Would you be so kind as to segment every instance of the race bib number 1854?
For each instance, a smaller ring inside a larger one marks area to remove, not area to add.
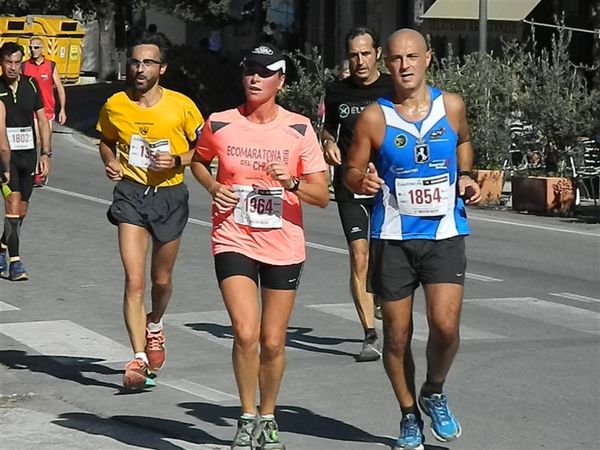
[[[446,214],[448,210],[449,194],[449,174],[443,174],[430,177],[417,178],[396,178],[395,183],[397,200],[400,213],[405,215],[418,216],[441,216]]]

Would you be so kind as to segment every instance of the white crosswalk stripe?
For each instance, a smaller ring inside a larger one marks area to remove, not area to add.
[[[58,320],[54,321],[43,321],[0,324],[0,332],[46,356],[57,357],[62,357],[61,362],[66,363],[70,360],[75,364],[79,358],[97,359],[99,363],[124,362],[131,358],[131,350],[115,341],[75,323],[67,320]]]
[[[21,309],[19,308],[14,306],[8,303],[7,303],[0,301],[0,311],[17,311]]]
[[[336,304],[327,304],[307,305],[307,307],[348,320],[358,323],[359,322],[354,304],[350,303],[338,303]],[[505,338],[503,336],[463,325],[461,327],[461,340],[491,340]],[[413,320],[414,326],[413,339],[420,341],[427,341],[428,335],[428,327],[426,315],[418,312],[413,312]]]
[[[533,320],[571,329],[572,330],[596,335],[600,334],[600,314],[595,312],[567,305],[542,300],[532,297],[518,297],[516,298],[500,298],[466,299],[465,302],[473,303],[505,313],[515,315]]]

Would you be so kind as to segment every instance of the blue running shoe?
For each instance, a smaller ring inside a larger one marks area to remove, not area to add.
[[[7,277],[8,275],[8,254],[7,250],[0,250],[0,277]]]
[[[424,397],[421,392],[419,396],[418,403],[422,411],[431,418],[431,430],[434,437],[440,441],[445,442],[455,440],[461,436],[462,430],[460,425],[449,408],[446,394],[434,394],[429,398]]]
[[[9,279],[12,281],[23,281],[28,279],[28,275],[26,271],[25,267],[21,261],[17,259],[17,261],[10,262],[9,273]]]
[[[423,424],[422,420],[414,414],[408,414],[403,417],[400,423],[400,434],[393,450],[424,450],[423,441],[424,441],[422,432]]]

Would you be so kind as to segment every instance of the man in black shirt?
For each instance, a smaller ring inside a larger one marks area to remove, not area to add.
[[[374,298],[366,289],[368,262],[368,236],[372,198],[357,195],[348,190],[343,184],[346,167],[346,156],[352,140],[355,122],[363,109],[380,97],[390,94],[394,89],[390,76],[379,72],[377,65],[382,50],[375,32],[365,27],[358,27],[349,31],[345,39],[350,76],[342,80],[335,80],[326,88],[324,129],[322,135],[322,142],[326,161],[334,167],[334,179],[333,184],[340,217],[350,252],[351,272],[350,285],[353,298],[365,336],[362,349],[357,357],[357,361],[374,361],[379,359],[381,355],[380,342],[374,326]]]
[[[44,112],[44,108],[38,86],[34,79],[20,74],[21,65],[24,54],[23,48],[14,42],[5,42],[0,49],[0,65],[2,69],[0,80],[0,99],[6,108],[6,129],[10,150],[10,180],[8,184],[11,193],[4,198],[5,209],[4,232],[0,241],[0,276],[7,276],[14,281],[28,279],[28,275],[21,260],[19,251],[20,241],[19,236],[21,224],[27,213],[29,200],[33,189],[33,175],[38,165],[38,172],[45,176],[49,173],[51,155],[49,126]],[[34,122],[34,113],[38,120],[41,137],[40,159],[38,164],[36,153],[36,140]]]

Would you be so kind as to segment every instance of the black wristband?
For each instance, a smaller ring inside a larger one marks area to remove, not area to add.
[[[474,180],[475,178],[472,172],[470,171],[459,171],[459,177],[463,176],[467,176]]]
[[[295,192],[299,189],[300,183],[300,179],[296,177],[293,177],[291,178],[292,182],[292,186],[288,189],[287,190],[291,192]]]
[[[47,156],[49,158],[53,157],[52,156],[52,152],[50,151],[46,152],[44,152],[40,153],[40,157],[43,156]]]
[[[180,167],[182,164],[181,160],[181,156],[177,155],[173,156],[175,167]]]

